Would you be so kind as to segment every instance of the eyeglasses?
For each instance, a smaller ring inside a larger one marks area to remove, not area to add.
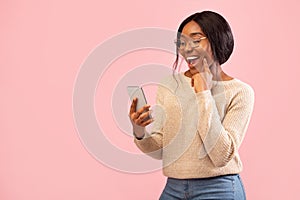
[[[187,44],[189,44],[191,48],[195,48],[199,47],[201,41],[205,39],[207,39],[207,37],[200,37],[202,38],[194,39],[183,39],[175,40],[174,42],[179,50],[184,50],[186,48]]]

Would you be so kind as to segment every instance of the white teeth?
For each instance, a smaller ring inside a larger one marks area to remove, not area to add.
[[[189,61],[199,58],[195,56],[193,56],[185,58]]]

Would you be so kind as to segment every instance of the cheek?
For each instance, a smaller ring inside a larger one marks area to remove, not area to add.
[[[209,43],[207,43],[200,46],[205,52],[206,50],[206,53],[212,58],[210,59],[214,59],[213,56],[211,47]]]
[[[180,56],[186,57],[185,56],[185,52],[181,50],[178,50],[179,57]]]
[[[209,43],[205,43],[200,45],[201,49],[205,50],[206,52],[210,54],[211,52],[211,48]]]

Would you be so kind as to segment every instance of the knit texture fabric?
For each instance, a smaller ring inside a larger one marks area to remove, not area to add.
[[[238,151],[246,132],[253,111],[254,103],[254,91],[249,85],[237,79],[233,79],[228,81],[213,81],[213,85],[212,89],[196,93],[190,83],[191,79],[185,76],[183,72],[172,76],[168,77],[162,81],[158,88],[156,98],[157,108],[154,114],[154,120],[151,131],[143,139],[139,140],[135,138],[134,142],[141,151],[156,159],[162,159],[163,169],[163,174],[168,177],[183,179],[190,178],[201,178],[240,173],[242,170],[242,163]]]

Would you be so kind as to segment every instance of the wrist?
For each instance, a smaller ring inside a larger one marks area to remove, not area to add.
[[[208,87],[202,86],[203,85],[196,87],[194,87],[196,93],[202,92],[206,90],[209,90]]]
[[[144,134],[141,136],[137,136],[135,132],[133,130],[133,133],[134,137],[138,140],[142,140],[144,138],[145,134]]]
[[[145,135],[145,127],[134,125],[133,128],[133,135],[138,139],[142,139]]]

